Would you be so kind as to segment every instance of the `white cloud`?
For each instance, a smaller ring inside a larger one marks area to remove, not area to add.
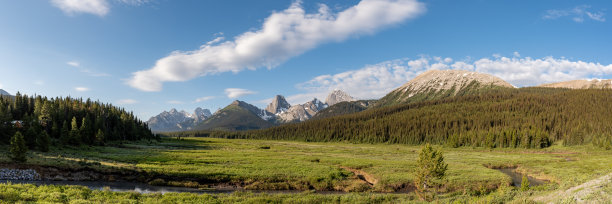
[[[109,3],[105,0],[51,0],[52,4],[60,9],[68,15],[73,15],[81,13],[87,13],[100,16],[105,16],[110,10]]]
[[[195,99],[195,103],[197,103],[213,99],[214,98],[216,97],[214,96],[204,96],[206,97],[202,97]]]
[[[223,41],[223,38],[218,38],[201,46],[198,50],[190,51],[176,51],[165,57],[158,60],[151,69],[135,72],[128,82],[130,86],[145,91],[161,91],[164,82],[173,81],[185,81],[212,74],[226,72],[239,72],[246,69],[253,70],[262,67],[272,68],[295,56],[299,55],[322,44],[330,42],[339,42],[351,37],[367,34],[372,34],[383,28],[398,24],[415,17],[425,12],[425,5],[415,0],[363,0],[357,4],[347,9],[336,13],[322,3],[317,13],[306,13],[302,6],[300,1],[294,3],[287,9],[279,12],[275,12],[265,19],[261,29],[244,33],[238,36],[232,41]]]
[[[122,99],[118,101],[117,100],[117,104],[122,105],[124,105],[135,104],[139,102],[133,99]]]
[[[70,61],[68,62],[67,63],[67,64],[73,67],[80,67],[80,63],[77,61]]]
[[[96,15],[102,17],[106,15],[110,12],[110,5],[109,0],[51,0],[51,4],[56,7],[62,10],[66,14],[72,16],[76,14],[85,13]],[[114,0],[117,2],[129,5],[135,6],[139,6],[149,2],[151,0]]]
[[[538,59],[527,57],[521,58],[517,51],[512,57],[497,56],[492,59],[484,58],[474,61],[466,60],[458,61],[434,60],[440,58],[423,56],[417,59],[401,59],[383,62],[375,65],[368,65],[363,68],[344,72],[332,75],[322,75],[297,85],[297,88],[306,92],[286,97],[291,104],[302,103],[316,97],[322,99],[326,94],[335,89],[343,90],[357,98],[364,99],[375,99],[383,96],[427,70],[440,68],[449,69],[460,69],[491,74],[501,78],[516,86],[523,87],[576,79],[601,78],[612,74],[612,64],[604,65],[598,63],[579,61],[573,61],[563,58],[546,57]]]
[[[41,86],[45,84],[45,82],[41,80],[38,80],[33,83],[36,85],[37,85]]]
[[[171,100],[166,102],[169,104],[183,104],[183,102],[181,101],[175,100]]]
[[[85,87],[75,87],[75,89],[74,87],[75,91],[81,92],[85,92],[91,90],[89,88]]]
[[[226,94],[228,98],[237,98],[246,95],[247,95],[258,93],[250,90],[237,88],[229,88],[225,89],[225,94]]]
[[[589,5],[582,5],[569,9],[565,9],[561,10],[555,9],[546,11],[542,18],[545,19],[557,19],[565,17],[569,17],[574,21],[579,23],[584,22],[585,18],[591,19],[596,21],[605,22],[605,13],[601,11],[588,11],[592,7]]]

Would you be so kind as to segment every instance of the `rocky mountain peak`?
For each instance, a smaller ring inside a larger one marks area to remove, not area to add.
[[[2,89],[0,89],[0,95],[5,95],[10,96],[10,94],[4,90]]]
[[[354,101],[354,98],[352,97],[347,93],[341,90],[336,89],[328,94],[328,95],[325,102],[327,105],[331,106],[337,103],[341,102],[350,101]]]
[[[147,122],[150,128],[154,131],[175,131],[190,130],[194,127],[200,122],[205,120],[211,116],[209,109],[204,109],[197,107],[193,114],[187,112],[183,110],[179,111],[173,107],[170,111],[164,111],[158,115],[150,118]]]
[[[274,99],[272,101],[266,108],[265,110],[273,114],[279,114],[284,112],[288,110],[291,106],[282,95],[276,95]]]
[[[513,86],[507,82],[497,77],[487,74],[462,70],[429,70],[419,75],[402,86],[400,88],[396,89],[405,93],[408,92],[415,94],[431,90],[439,91],[440,90],[449,90],[454,88],[456,93],[474,82],[484,85],[492,85],[504,87],[513,88]]]
[[[376,106],[382,106],[434,99],[444,97],[455,96],[459,94],[472,93],[481,91],[485,91],[492,88],[515,88],[511,84],[499,78],[492,75],[481,73],[462,70],[430,70],[421,74],[388,94],[377,102]]]
[[[539,87],[558,88],[580,89],[599,88],[599,89],[604,88],[612,88],[612,79],[587,79],[585,80],[576,80],[560,82],[547,84],[540,85]]]

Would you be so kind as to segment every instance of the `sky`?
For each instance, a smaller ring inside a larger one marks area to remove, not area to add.
[[[126,108],[144,120],[172,108],[192,112],[197,106],[215,111],[236,100],[242,100],[263,108],[278,94],[285,96],[290,104],[304,103],[316,97],[323,100],[331,90],[340,89],[359,99],[377,99],[423,72],[432,69],[462,69],[495,75],[518,87],[577,79],[612,78],[612,28],[608,14],[612,8],[612,1],[522,0],[487,1],[481,0],[326,0],[281,1],[193,0],[39,0],[35,1],[3,1],[0,5],[0,88],[14,94],[18,91],[29,95],[36,94],[50,97],[63,96],[90,98]]]

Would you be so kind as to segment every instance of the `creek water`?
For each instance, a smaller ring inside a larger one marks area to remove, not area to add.
[[[124,182],[120,181],[116,182],[96,181],[62,181],[40,180],[36,181],[24,180],[0,180],[0,183],[6,183],[10,182],[14,184],[24,184],[47,185],[69,185],[84,186],[93,190],[105,190],[105,189],[116,192],[126,192],[149,193],[159,193],[163,194],[168,193],[181,193],[185,192],[190,193],[196,193],[200,194],[205,193],[215,194],[224,193],[232,193],[238,191],[246,191],[256,193],[279,194],[293,194],[302,193],[305,191],[293,190],[254,190],[232,189],[217,189],[213,188],[209,189],[202,189],[182,187],[158,186],[153,186],[145,183],[129,182]],[[346,192],[338,191],[316,191],[317,194],[346,194]]]
[[[511,177],[512,181],[512,185],[515,186],[519,187],[521,186],[523,174],[519,173],[515,171],[517,169],[513,168],[504,168],[500,169],[495,169]],[[530,186],[535,186],[540,185],[546,183],[546,181],[534,178],[530,176],[527,176]]]
[[[127,192],[150,193],[179,193],[183,192],[196,193],[224,193],[221,191],[209,191],[192,188],[180,187],[154,186],[142,183],[128,182],[115,182],[93,181],[51,181],[41,180],[37,181],[15,180],[0,180],[0,183],[5,183],[10,182],[14,184],[24,184],[47,185],[71,185],[84,186],[93,190],[102,190],[107,189],[111,191],[120,192]]]

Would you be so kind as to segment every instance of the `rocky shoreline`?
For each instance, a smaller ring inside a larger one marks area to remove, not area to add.
[[[32,169],[10,169],[2,168],[4,169],[0,169],[0,180],[27,180],[31,181],[36,180],[41,180],[41,176],[36,170]]]

